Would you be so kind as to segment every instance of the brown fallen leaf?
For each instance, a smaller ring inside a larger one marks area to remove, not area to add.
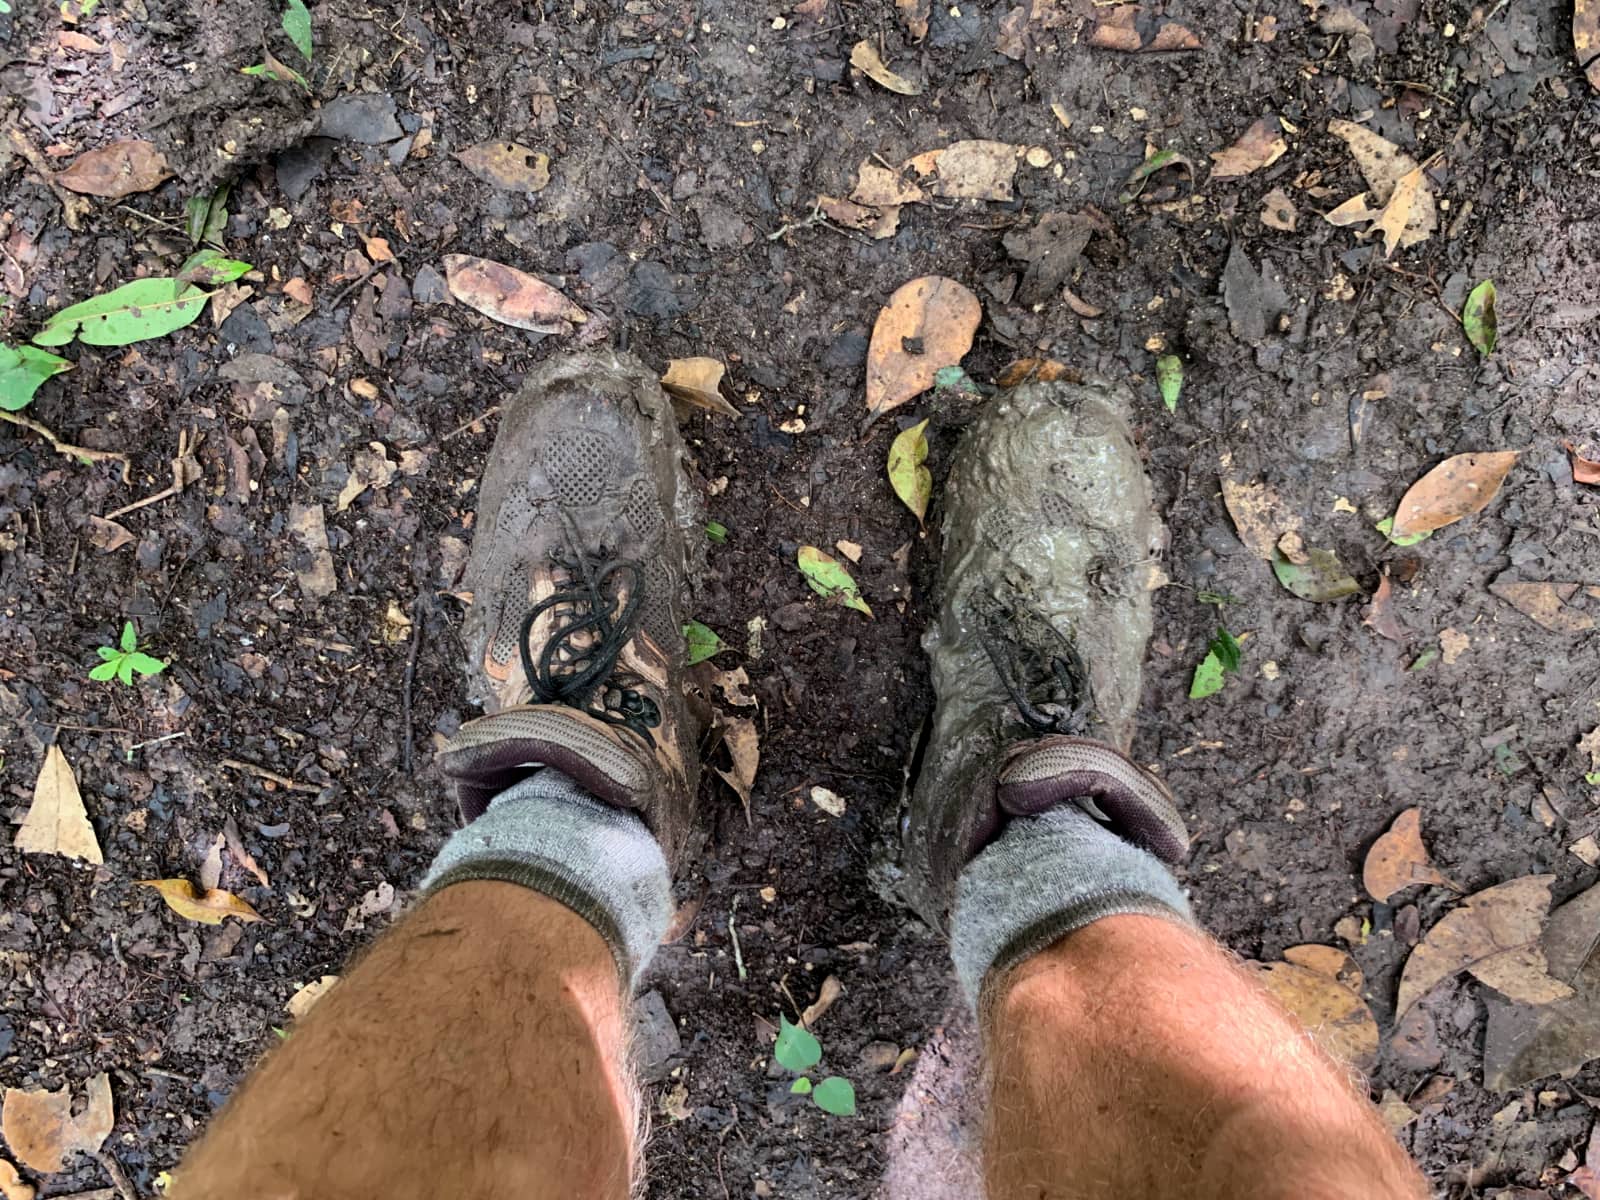
[[[303,1018],[320,999],[338,982],[340,977],[336,975],[325,975],[320,978],[302,986],[286,1001],[285,1010],[296,1020]]]
[[[53,1174],[62,1171],[72,1154],[98,1152],[114,1125],[114,1108],[108,1076],[101,1072],[87,1081],[87,1103],[81,1115],[73,1116],[70,1084],[55,1091],[6,1089],[0,1123],[7,1143],[19,1162],[40,1173]]]
[[[54,175],[55,182],[77,193],[110,199],[117,199],[151,190],[174,174],[170,167],[154,143],[138,140],[117,141],[79,156],[70,166]]]
[[[1574,988],[1551,976],[1544,950],[1536,941],[1527,945],[1490,956],[1468,969],[1475,978],[1513,1000],[1529,1004],[1542,1005],[1569,998],[1574,995]]]
[[[1378,1115],[1392,1135],[1397,1135],[1417,1118],[1417,1114],[1393,1089],[1386,1089],[1377,1105]]]
[[[914,96],[922,94],[922,86],[899,75],[887,66],[869,40],[862,39],[853,46],[850,58],[851,66],[860,71],[884,88],[901,95]]]
[[[1489,585],[1490,592],[1508,603],[1542,627],[1556,633],[1585,632],[1595,627],[1595,618],[1569,604],[1583,585],[1576,582],[1524,582],[1505,580],[1501,577]]]
[[[997,376],[995,382],[999,388],[1011,388],[1034,382],[1053,382],[1074,374],[1063,364],[1053,359],[1025,358],[1010,363]]]
[[[726,721],[723,741],[728,749],[732,765],[731,770],[718,769],[717,773],[739,796],[749,820],[751,793],[760,762],[759,738],[754,721],[748,718],[736,717]]]
[[[1210,153],[1215,165],[1211,173],[1212,178],[1217,179],[1242,177],[1276,162],[1289,149],[1277,116],[1269,115],[1254,122],[1236,142],[1224,150]]]
[[[1297,229],[1298,213],[1293,201],[1283,189],[1275,188],[1264,197],[1260,218],[1263,224],[1270,228],[1291,233]]]
[[[875,320],[867,361],[866,401],[870,418],[896,408],[932,386],[940,368],[958,365],[969,350],[982,315],[982,307],[976,296],[960,283],[942,276],[920,276],[897,289]]]
[[[1420,166],[1414,158],[1380,135],[1352,122],[1335,119],[1329,122],[1328,131],[1345,141],[1370,187],[1379,210],[1371,213],[1369,219],[1376,219],[1390,202],[1401,181]],[[1408,247],[1429,237],[1437,229],[1437,206],[1431,187],[1425,178],[1419,178],[1416,193],[1410,205],[1407,219],[1398,240],[1399,247]]]
[[[1278,544],[1285,534],[1299,532],[1301,519],[1289,509],[1273,490],[1262,481],[1246,484],[1225,478],[1220,481],[1223,500],[1241,541],[1256,557],[1272,563],[1279,555]]]
[[[262,919],[248,902],[224,890],[213,888],[200,893],[188,879],[136,880],[136,886],[146,886],[155,889],[171,909],[186,919],[210,925],[218,925],[231,916],[246,922],[258,921]]]
[[[896,7],[911,36],[914,41],[921,41],[927,36],[929,25],[931,6],[931,0],[895,0]]]
[[[291,564],[303,594],[316,600],[337,591],[337,577],[326,530],[325,515],[320,504],[290,505],[288,528],[297,545]]]
[[[1087,40],[1091,46],[1124,52],[1153,52],[1195,50],[1201,49],[1201,42],[1191,30],[1178,22],[1169,22],[1162,26],[1148,42],[1144,42],[1134,23],[1141,14],[1140,5],[1127,5],[1115,9],[1104,19],[1097,22]]]
[[[104,553],[109,553],[133,543],[137,540],[127,528],[116,522],[92,514],[89,518],[89,530],[88,537],[91,544]]]
[[[1407,1012],[1415,1002],[1447,978],[1509,951],[1519,951],[1537,940],[1550,899],[1550,886],[1555,877],[1547,874],[1522,877],[1470,895],[1431,928],[1409,956],[1402,971],[1396,1003],[1397,1018]]]
[[[510,191],[539,192],[549,184],[549,155],[514,142],[488,141],[456,152],[454,157],[476,177],[494,187]]]
[[[1367,1005],[1357,993],[1325,974],[1288,962],[1249,964],[1258,979],[1284,1008],[1298,1018],[1320,1047],[1337,1061],[1365,1073],[1376,1063],[1381,1038],[1376,1021]]]
[[[1013,198],[1013,185],[1018,163],[1025,147],[1015,144],[980,139],[955,142],[944,148],[925,152],[909,160],[906,166],[924,178],[933,177],[929,189],[937,196],[958,199],[975,199],[1006,202]]]
[[[1391,532],[1391,539],[1436,530],[1484,509],[1496,496],[1505,477],[1518,458],[1517,451],[1488,451],[1455,455],[1434,467],[1409,488],[1399,503]]]
[[[15,1168],[10,1162],[0,1159],[0,1196],[7,1200],[35,1200],[36,1190],[30,1185],[22,1181]]]
[[[92,826],[89,821],[72,769],[58,745],[50,745],[36,781],[31,806],[14,839],[14,847],[26,853],[49,853],[82,860],[95,865],[103,864],[103,857]]]
[[[311,285],[304,277],[296,276],[286,282],[283,286],[284,295],[297,303],[308,306],[312,305],[314,295]]]
[[[817,1000],[803,1011],[799,1023],[804,1028],[810,1029],[833,1005],[843,993],[843,988],[836,976],[828,975],[821,984]]]
[[[254,876],[263,887],[270,887],[270,878],[266,872],[244,846],[234,817],[230,815],[225,819],[224,836],[228,850],[241,867]]]
[[[920,186],[900,173],[876,164],[869,159],[862,162],[858,168],[856,182],[849,198],[854,204],[876,208],[888,208],[910,203],[920,203],[926,201],[926,194]]]
[[[897,205],[882,209],[860,204],[851,200],[819,195],[816,202],[818,207],[828,219],[847,228],[859,230],[878,240],[892,236],[898,229],[900,209]]]
[[[1572,441],[1564,441],[1563,445],[1569,452],[1574,481],[1583,484],[1600,484],[1600,460],[1595,460],[1584,457],[1579,448]]]
[[[1397,183],[1390,199],[1373,224],[1373,229],[1383,236],[1385,247],[1385,258],[1390,258],[1401,244],[1406,230],[1412,225],[1413,215],[1423,184],[1423,170],[1419,165],[1402,177]]]
[[[1575,0],[1572,27],[1572,33],[1575,55],[1589,82],[1596,91],[1600,91],[1600,0]]]
[[[448,289],[454,298],[500,323],[535,332],[568,335],[574,331],[574,326],[587,320],[587,314],[558,290],[529,274],[500,263],[468,255],[453,254],[444,256]]]
[[[740,417],[739,411],[721,395],[720,387],[725,371],[725,365],[717,359],[706,356],[670,360],[661,381],[662,387],[676,400],[726,416]]]
[[[1370,604],[1364,608],[1362,624],[1387,639],[1404,644],[1408,639],[1394,612],[1391,581],[1388,573],[1384,572]]]
[[[1284,960],[1330,978],[1359,994],[1365,982],[1362,972],[1348,953],[1336,947],[1319,944],[1304,944],[1288,947],[1283,953]]]
[[[1415,806],[1403,811],[1396,817],[1389,830],[1376,839],[1366,857],[1363,868],[1363,885],[1374,899],[1385,903],[1397,892],[1415,885],[1455,887],[1434,865],[1422,841],[1420,827],[1421,809]]]
[[[386,449],[381,442],[372,442],[367,448],[353,452],[351,471],[336,501],[336,512],[343,512],[361,495],[369,489],[382,489],[390,486],[396,471],[396,464],[388,459]]]

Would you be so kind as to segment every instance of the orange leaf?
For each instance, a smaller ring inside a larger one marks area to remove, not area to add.
[[[932,386],[940,368],[957,365],[969,350],[983,312],[976,296],[959,282],[940,276],[925,276],[912,280],[898,289],[877,316],[868,353],[866,399],[870,415],[874,417],[899,406]]]
[[[1583,456],[1578,447],[1570,441],[1564,441],[1563,444],[1570,454],[1572,470],[1575,482],[1586,484],[1600,484],[1600,461],[1590,459]]]
[[[170,908],[186,919],[210,925],[219,925],[230,915],[247,923],[263,919],[246,901],[224,890],[214,888],[201,893],[188,879],[136,880],[137,886],[147,886],[156,889]]]
[[[77,1152],[95,1153],[103,1143],[114,1125],[114,1111],[108,1076],[102,1072],[88,1080],[86,1109],[78,1116],[73,1117],[70,1085],[64,1085],[55,1092],[6,1089],[0,1122],[6,1141],[18,1160],[34,1170],[47,1174],[62,1171],[69,1157]]]
[[[174,174],[166,161],[153,143],[129,139],[80,155],[69,167],[54,175],[54,181],[75,192],[111,199],[117,199],[151,190]]]
[[[1286,962],[1272,963],[1251,963],[1257,978],[1280,1004],[1296,1016],[1321,1048],[1336,1060],[1360,1070],[1367,1070],[1376,1063],[1380,1039],[1378,1026],[1369,1008],[1358,994],[1335,979],[1316,970]]]
[[[1428,472],[1407,491],[1400,502],[1391,533],[1392,538],[1436,530],[1482,510],[1495,498],[1505,477],[1519,455],[1514,450],[1459,454],[1447,459]]]
[[[468,255],[453,254],[444,256],[449,291],[454,298],[500,323],[535,332],[561,334],[573,333],[573,325],[587,321],[587,314],[559,291],[533,276],[500,263]]]
[[[1368,852],[1363,869],[1363,883],[1367,891],[1379,902],[1387,902],[1392,895],[1408,887],[1421,884],[1455,887],[1450,881],[1435,868],[1422,841],[1420,829],[1420,807],[1404,810],[1394,821],[1389,831],[1379,837]]]

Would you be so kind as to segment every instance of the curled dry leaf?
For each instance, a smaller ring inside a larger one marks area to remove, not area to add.
[[[1434,531],[1484,509],[1496,496],[1505,477],[1519,456],[1514,450],[1459,454],[1447,459],[1425,474],[1402,496],[1390,533],[1393,538]]]
[[[820,986],[817,1000],[801,1012],[800,1027],[809,1029],[824,1015],[843,994],[844,989],[837,978],[829,974]]]
[[[740,412],[721,395],[720,387],[725,371],[725,365],[719,360],[708,356],[670,360],[661,381],[662,386],[673,398],[718,414],[738,418]]]
[[[1013,198],[1013,183],[1019,160],[1026,147],[990,140],[966,140],[920,154],[908,161],[907,166],[923,178],[933,177],[929,187],[934,195],[958,199],[974,199],[1006,202]]]
[[[922,94],[922,86],[901,76],[888,67],[870,41],[863,39],[853,46],[850,58],[851,66],[860,71],[884,88],[901,95],[914,96]]]
[[[539,192],[548,185],[550,178],[548,155],[514,142],[489,141],[456,152],[455,157],[475,176],[494,187],[510,191]]]
[[[444,257],[449,292],[454,298],[500,323],[535,332],[566,335],[571,334],[575,325],[587,321],[587,314],[558,290],[529,274],[500,263],[468,255],[452,254]]]
[[[1286,948],[1283,954],[1284,960],[1323,975],[1358,993],[1364,986],[1365,981],[1362,972],[1348,953],[1336,947],[1319,944],[1303,944]]]
[[[15,835],[14,847],[23,852],[55,854],[100,865],[104,860],[72,770],[59,746],[50,745],[35,784],[32,803],[22,824]]]
[[[83,1112],[74,1118],[70,1086],[65,1084],[57,1091],[6,1089],[0,1121],[7,1144],[20,1162],[39,1173],[50,1174],[62,1171],[72,1154],[98,1152],[114,1125],[114,1108],[108,1076],[101,1072],[87,1081],[87,1102]]]
[[[1376,840],[1366,856],[1363,868],[1363,885],[1371,896],[1380,902],[1387,903],[1391,896],[1406,888],[1417,885],[1443,886],[1454,888],[1454,884],[1435,867],[1422,841],[1420,827],[1421,809],[1414,807],[1400,812],[1389,829]]]
[[[1585,632],[1594,628],[1596,620],[1570,603],[1583,590],[1585,595],[1600,596],[1600,588],[1585,588],[1577,582],[1521,582],[1502,579],[1490,583],[1490,592],[1508,603],[1545,629],[1562,634]]]
[[[900,287],[880,312],[875,323],[867,358],[866,403],[872,418],[897,407],[932,386],[940,368],[959,365],[971,345],[983,312],[977,297],[960,283],[942,276],[922,276]]]
[[[759,736],[754,722],[751,718],[736,717],[726,721],[723,741],[728,750],[732,766],[730,770],[718,769],[717,774],[739,795],[748,820],[753,785],[760,762]]]
[[[1337,1061],[1364,1072],[1375,1064],[1380,1042],[1379,1028],[1369,1008],[1359,995],[1333,978],[1313,969],[1287,962],[1251,964],[1258,979],[1280,1004],[1296,1016],[1321,1048]]]
[[[338,981],[340,977],[336,975],[326,975],[301,987],[285,1003],[285,1010],[296,1019],[303,1018],[310,1010]]]
[[[1600,484],[1600,461],[1586,457],[1577,445],[1570,441],[1564,441],[1563,445],[1570,454],[1574,481],[1583,484]]]
[[[248,902],[226,891],[214,888],[201,892],[188,879],[136,880],[136,885],[154,888],[172,910],[186,919],[205,924],[218,925],[231,916],[246,922],[258,921],[262,919]]]
[[[74,192],[110,199],[117,199],[151,190],[174,174],[159,150],[149,141],[126,140],[81,155],[67,168],[53,176],[54,182]]]
[[[1242,177],[1276,162],[1289,149],[1279,121],[1274,114],[1255,121],[1236,142],[1224,150],[1210,153],[1214,163],[1212,178],[1219,179]]]
[[[1402,643],[1408,639],[1394,612],[1391,579],[1386,571],[1381,577],[1378,588],[1373,595],[1371,603],[1364,609],[1362,624],[1389,640]]]

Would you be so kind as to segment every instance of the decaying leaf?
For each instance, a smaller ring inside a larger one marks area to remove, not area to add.
[[[1302,944],[1286,948],[1283,953],[1284,960],[1330,978],[1359,994],[1365,983],[1364,976],[1352,957],[1347,952],[1336,947],[1319,944]]]
[[[296,1019],[303,1018],[318,1001],[338,982],[340,977],[336,975],[325,975],[319,979],[300,987],[290,998],[285,1005],[285,1010]]]
[[[1384,240],[1384,258],[1390,258],[1403,243],[1406,231],[1413,227],[1413,218],[1424,184],[1422,167],[1418,166],[1405,174],[1397,183],[1389,200],[1373,224],[1373,229],[1380,233]]]
[[[858,168],[857,181],[848,199],[859,205],[880,208],[897,207],[904,204],[925,202],[926,196],[923,188],[900,172],[893,171],[868,159],[863,161]]]
[[[846,569],[833,558],[813,546],[801,546],[797,553],[797,565],[812,590],[823,596],[871,617],[873,613],[861,596],[856,582]]]
[[[1434,866],[1422,841],[1420,827],[1421,809],[1414,807],[1400,812],[1389,829],[1376,840],[1366,856],[1363,868],[1363,885],[1372,897],[1386,904],[1394,894],[1406,888],[1417,885],[1456,887]]]
[[[895,493],[917,518],[920,524],[924,523],[932,487],[931,474],[925,464],[930,449],[925,434],[929,420],[925,419],[919,423],[902,431],[891,444],[887,462],[887,473]]]
[[[1402,972],[1396,1004],[1397,1016],[1405,1014],[1413,1004],[1442,981],[1464,970],[1470,971],[1494,956],[1523,950],[1538,939],[1550,898],[1550,886],[1555,877],[1547,874],[1522,877],[1475,893],[1433,925],[1408,958]]]
[[[30,1185],[22,1181],[15,1168],[10,1162],[0,1158],[0,1196],[5,1200],[35,1200],[36,1190]]]
[[[1434,467],[1408,489],[1398,507],[1391,530],[1392,536],[1398,537],[1436,530],[1484,509],[1496,496],[1505,477],[1519,456],[1516,451],[1491,451],[1455,455]]]
[[[948,198],[1010,201],[1013,197],[1013,181],[1024,146],[989,140],[967,140],[953,143],[941,149],[924,152],[909,160],[906,166],[926,180],[932,177],[927,188],[935,195]]]
[[[1123,189],[1118,195],[1118,202],[1125,205],[1133,203],[1144,191],[1153,177],[1170,168],[1181,171],[1192,181],[1194,174],[1193,163],[1186,156],[1171,148],[1159,149],[1148,144],[1146,158],[1131,171],[1124,183]]]
[[[931,0],[895,0],[896,7],[906,25],[908,31],[914,41],[921,41],[927,36],[930,18]]]
[[[1489,584],[1490,592],[1508,603],[1545,629],[1562,634],[1585,632],[1594,628],[1596,619],[1570,603],[1584,586],[1575,582],[1523,582],[1507,580],[1502,577]]]
[[[1406,640],[1405,632],[1394,613],[1392,585],[1389,574],[1385,571],[1381,576],[1378,588],[1373,595],[1371,603],[1364,609],[1362,624],[1387,639],[1403,644]]]
[[[1492,280],[1484,280],[1475,286],[1467,296],[1462,312],[1462,324],[1469,341],[1484,356],[1490,355],[1495,347],[1498,329],[1496,308],[1497,298],[1496,288]]]
[[[548,155],[514,142],[488,141],[457,152],[453,156],[474,175],[494,187],[506,190],[533,193],[540,191],[548,185],[550,178]]]
[[[852,47],[850,59],[851,66],[860,71],[884,88],[901,95],[914,96],[922,94],[922,86],[903,77],[892,70],[884,63],[877,50],[869,40],[862,39]]]
[[[89,518],[89,529],[88,536],[90,543],[103,552],[109,553],[133,543],[137,540],[128,528],[116,522],[92,515]]]
[[[723,741],[728,750],[732,766],[730,770],[718,769],[717,774],[739,795],[748,819],[752,789],[760,763],[759,737],[754,721],[743,716],[726,719]]]
[[[64,1085],[57,1091],[6,1089],[0,1121],[6,1141],[16,1158],[31,1169],[46,1174],[60,1173],[73,1154],[98,1152],[116,1121],[108,1076],[102,1072],[87,1080],[87,1103],[82,1114],[73,1117],[70,1085]]]
[[[1277,116],[1269,115],[1254,122],[1236,142],[1224,150],[1210,153],[1215,164],[1210,175],[1214,179],[1235,178],[1244,176],[1274,163],[1287,152],[1288,146]]]
[[[878,208],[859,203],[853,200],[819,194],[816,201],[817,206],[828,220],[845,227],[863,232],[878,241],[891,236],[898,230],[900,206]]]
[[[1251,964],[1257,978],[1278,1001],[1298,1018],[1320,1047],[1337,1061],[1364,1072],[1375,1064],[1380,1042],[1379,1029],[1370,1009],[1358,994],[1331,977],[1312,969],[1287,962]]]
[[[1273,489],[1261,481],[1247,484],[1225,478],[1220,481],[1223,500],[1241,541],[1255,556],[1269,562],[1278,557],[1278,543],[1283,534],[1300,531],[1301,523],[1299,516],[1289,510]]]
[[[1572,27],[1572,35],[1576,59],[1585,72],[1587,80],[1596,91],[1600,91],[1600,0],[1575,0]]]
[[[313,503],[304,505],[290,504],[288,528],[298,546],[292,564],[302,591],[310,598],[323,598],[337,590],[337,578],[328,540],[324,513],[320,504]]]
[[[1403,179],[1420,168],[1416,160],[1383,137],[1357,124],[1336,119],[1329,122],[1329,132],[1345,141],[1370,187],[1380,212],[1369,214],[1374,220],[1388,207]],[[1426,239],[1437,229],[1437,212],[1435,198],[1426,179],[1418,174],[1414,194],[1407,203],[1406,214],[1396,244],[1401,247],[1408,247]]]
[[[1201,42],[1191,30],[1177,22],[1165,22],[1148,41],[1144,41],[1136,26],[1142,10],[1138,4],[1131,4],[1112,9],[1106,17],[1096,22],[1087,40],[1091,46],[1125,52],[1151,52],[1197,50],[1201,48]]]
[[[32,804],[15,837],[14,846],[25,853],[46,853],[81,859],[95,865],[103,864],[103,857],[92,826],[89,821],[72,769],[58,745],[51,745],[47,750],[34,789]]]
[[[1072,370],[1054,359],[1022,358],[1009,364],[996,376],[995,383],[999,388],[1012,388],[1033,382],[1051,382],[1072,376]]]
[[[934,385],[939,369],[958,365],[969,350],[983,312],[976,296],[960,283],[942,276],[921,276],[898,288],[876,318],[867,358],[866,403],[872,418],[897,407]]]
[[[1260,218],[1263,224],[1270,228],[1281,231],[1292,232],[1297,228],[1298,218],[1297,209],[1288,194],[1282,188],[1275,188],[1264,197]]]
[[[1574,481],[1583,484],[1600,484],[1600,461],[1586,457],[1572,441],[1564,441],[1563,446],[1569,452]]]
[[[500,323],[535,332],[566,335],[572,333],[574,326],[587,320],[587,314],[559,291],[533,276],[503,264],[469,255],[451,254],[444,257],[448,288],[454,298]]]
[[[54,182],[74,192],[110,199],[117,199],[151,190],[173,175],[170,165],[152,142],[138,140],[125,140],[82,154],[65,169],[53,176]]]
[[[720,387],[725,371],[725,365],[718,359],[707,357],[691,357],[671,360],[661,380],[663,388],[675,399],[725,416],[738,417],[740,412],[721,395]]]
[[[362,494],[372,488],[383,489],[391,483],[397,468],[395,463],[388,459],[385,446],[379,442],[371,442],[367,448],[354,452],[352,459],[352,467],[336,502],[336,512],[343,512]]]
[[[171,909],[186,919],[210,925],[218,925],[231,916],[246,922],[258,921],[262,919],[248,902],[224,890],[212,888],[201,893],[189,879],[136,880],[137,886],[146,886],[155,889]]]
[[[843,994],[844,989],[837,978],[829,974],[821,983],[817,1000],[801,1012],[800,1027],[809,1029],[824,1015]]]
[[[1318,603],[1335,601],[1360,591],[1360,585],[1345,569],[1331,550],[1310,547],[1304,552],[1305,562],[1299,563],[1280,553],[1272,562],[1275,576],[1285,589],[1302,599]]]
[[[822,811],[835,818],[842,818],[846,811],[846,801],[836,793],[829,789],[819,786],[813,786],[809,793],[811,801]]]

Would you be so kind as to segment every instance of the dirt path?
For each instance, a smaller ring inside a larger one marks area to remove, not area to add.
[[[119,1118],[109,1146],[143,1196],[288,1019],[282,1006],[397,915],[454,816],[430,769],[434,740],[464,720],[456,585],[497,400],[563,339],[496,325],[447,296],[443,256],[472,253],[539,274],[593,314],[581,338],[623,341],[653,366],[690,354],[723,358],[738,418],[685,418],[711,514],[729,533],[712,551],[696,614],[732,644],[759,701],[762,766],[748,812],[711,776],[707,847],[681,894],[699,915],[658,961],[647,1006],[654,1196],[869,1196],[884,1177],[958,1180],[971,1097],[942,948],[886,895],[905,763],[931,700],[919,648],[933,548],[885,484],[881,466],[896,428],[929,416],[935,495],[957,431],[983,397],[958,386],[930,393],[862,433],[864,360],[876,311],[901,282],[935,272],[973,289],[985,315],[964,371],[982,389],[1015,359],[1039,355],[1134,386],[1138,433],[1169,534],[1137,754],[1166,771],[1196,834],[1186,878],[1205,923],[1243,956],[1268,960],[1305,941],[1348,948],[1386,1040],[1371,1086],[1411,1100],[1419,1115],[1400,1134],[1445,1195],[1551,1195],[1589,1132],[1595,1071],[1495,1094],[1481,1084],[1487,989],[1463,976],[1427,999],[1427,1029],[1391,1042],[1395,987],[1409,948],[1458,898],[1436,887],[1375,904],[1359,884],[1363,853],[1401,809],[1420,804],[1434,862],[1466,892],[1542,871],[1563,900],[1596,877],[1569,848],[1600,825],[1577,739],[1600,722],[1600,638],[1542,628],[1487,590],[1495,580],[1600,582],[1600,489],[1575,484],[1563,440],[1595,444],[1600,300],[1596,101],[1571,57],[1568,10],[1540,0],[1468,8],[1425,0],[1148,6],[1129,23],[1091,4],[933,5],[919,39],[896,7],[814,0],[797,8],[658,1],[376,7],[340,0],[315,5],[311,93],[239,70],[287,48],[275,4],[108,0],[70,28],[49,8],[0,16],[10,123],[47,157],[148,136],[178,170],[159,190],[93,206],[77,232],[20,157],[7,174],[0,260],[14,340],[58,306],[183,261],[185,200],[231,181],[226,252],[255,266],[227,317],[121,350],[83,347],[28,411],[67,439],[131,456],[131,474],[63,459],[31,432],[0,426],[0,783],[14,824],[25,814],[46,743],[58,742],[76,771],[107,862],[97,869],[0,850],[0,1083],[34,1087],[109,1071]],[[977,138],[1025,149],[1007,200],[926,195],[881,239],[818,214],[816,198],[849,196],[859,171]],[[1289,594],[1241,543],[1219,497],[1220,479],[1264,480],[1369,593],[1390,577],[1396,638],[1362,624],[1364,596],[1318,605]],[[1370,186],[1330,120],[1361,123],[1422,163],[1438,227],[1394,256],[1321,215]],[[1493,506],[1411,548],[1373,531],[1412,481],[1449,453],[1503,448],[1524,452]],[[812,1002],[829,975],[844,992],[818,1024],[830,1068],[856,1081],[860,1115],[840,1121],[789,1095],[788,1074],[765,1067],[770,1022]],[[227,856],[222,879],[267,919],[212,928],[180,922],[133,880],[197,875],[229,819],[270,879],[266,887]],[[856,574],[876,619],[823,604],[792,566],[798,545],[860,545]],[[496,138],[549,154],[549,183],[536,192],[489,187],[454,156]],[[85,679],[126,618],[171,668],[133,690]],[[1219,622],[1244,638],[1242,668],[1216,697],[1189,700],[1190,678]],[[1281,120],[1282,157],[1230,179],[1211,160],[1263,116]],[[1484,360],[1455,317],[1473,283],[1498,284],[1501,345]],[[1051,213],[1093,229],[1059,279],[1028,272]],[[196,467],[181,493],[119,517],[131,540],[106,551],[90,521],[169,486],[182,435]],[[897,95],[850,68],[851,47],[867,38],[921,93]],[[1150,42],[1179,22],[1199,48],[1129,54],[1091,41]],[[1120,199],[1148,144],[1187,157]],[[1187,373],[1175,412],[1162,406],[1154,362],[1178,353]],[[106,1184],[93,1162],[50,1180],[53,1195]],[[844,798],[839,818],[808,801],[813,785]]]

